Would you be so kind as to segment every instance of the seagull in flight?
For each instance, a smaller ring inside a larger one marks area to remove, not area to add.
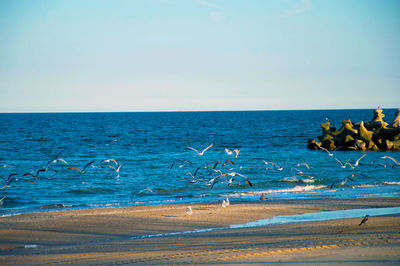
[[[120,169],[122,166],[122,164],[117,167],[117,168],[110,165],[108,165],[108,167],[113,169],[116,173],[119,173]]]
[[[46,166],[46,170],[48,169],[49,165],[53,163],[57,163],[59,161],[64,162],[62,163],[68,164],[63,158],[59,158],[59,157],[62,152],[61,150],[53,159],[48,162]]]
[[[23,174],[23,176],[31,175],[31,176],[36,178],[36,180],[41,172],[45,172],[49,169],[46,168],[48,167],[37,170],[35,175],[31,174],[35,171],[33,169],[31,172]]]
[[[197,154],[201,156],[204,155],[204,152],[215,145],[215,142],[212,143],[212,144],[207,147],[202,151],[200,152],[197,150],[191,147],[187,146],[187,148],[192,150],[196,152]]]
[[[348,180],[350,180],[354,182],[355,181],[351,178],[355,176],[355,174],[353,174],[351,175],[350,176],[345,178],[339,185],[339,186],[343,186]],[[330,187],[330,189],[334,188],[334,186],[339,182],[337,181],[335,182],[333,182]]]
[[[7,187],[13,182],[23,181],[31,183],[35,183],[32,180],[20,178],[13,178],[13,176],[17,175],[17,173],[13,173],[9,175],[6,181],[6,183],[2,188],[1,186],[0,190],[5,188],[6,187]],[[3,177],[0,178],[4,179]]]
[[[233,155],[234,152],[235,154],[235,158],[236,160],[239,156],[240,158],[240,150],[238,149],[229,150],[228,148],[225,148],[225,153],[229,155]]]
[[[108,163],[112,162],[115,163],[116,167],[117,166],[119,165],[117,161],[115,159],[111,158],[109,159],[104,159],[103,162]]]
[[[364,157],[366,156],[368,152],[364,153],[354,164],[352,164],[353,167],[357,167],[359,165],[359,161]]]
[[[317,145],[318,148],[328,153],[328,155],[332,157],[334,152],[340,148],[343,146],[341,146],[337,147],[336,149],[331,152],[325,148],[321,146]]]
[[[9,165],[2,165],[3,168],[8,168],[6,167],[12,168],[12,170],[16,172],[17,171],[13,166]]]
[[[310,167],[307,163],[303,162],[302,163],[298,163],[297,165],[299,168],[302,164],[303,165],[308,169],[310,169]]]
[[[353,169],[355,168],[352,164],[348,162],[344,163],[342,163],[339,159],[335,158],[334,158],[338,163],[339,161],[339,163],[343,169],[346,168],[347,164],[348,165]]]
[[[231,149],[225,148],[225,153],[228,155],[232,155],[233,153],[233,151],[229,150]]]
[[[86,171],[85,170],[87,167],[95,162],[95,160],[93,160],[91,161],[85,165],[85,166],[81,171],[79,168],[75,167],[70,167],[66,169],[68,170],[76,170],[80,172],[82,174],[84,174]]]
[[[264,160],[263,161],[266,165],[270,164],[275,167],[275,170],[281,171],[284,169],[281,167],[277,164],[273,162],[268,162]]]
[[[0,206],[3,205],[3,202],[6,197],[7,196],[3,196],[0,200]]]
[[[212,169],[215,169],[218,164],[222,164],[223,167],[225,167],[227,163],[229,163],[233,165],[235,165],[235,163],[230,160],[226,160],[224,163],[218,162],[217,162],[213,165]]]
[[[232,177],[235,177],[237,175],[243,177],[249,186],[251,187],[253,186],[249,179],[247,179],[249,178],[239,173],[235,172],[231,172],[229,173],[225,173],[228,175]]]
[[[400,165],[393,157],[387,156],[383,156],[380,158],[385,159],[389,159],[393,161],[396,165]]]
[[[185,163],[190,164],[192,164],[192,162],[188,160],[184,160],[183,163],[178,164],[177,168],[181,168],[183,167]],[[176,164],[176,162],[174,162],[170,165],[170,169],[172,169]]]
[[[46,167],[46,169],[48,169],[50,165],[50,164],[55,163],[57,163],[57,161],[60,161],[64,163],[64,164],[68,164],[69,163],[62,158],[58,158],[56,159],[55,159],[49,162],[48,163]]]

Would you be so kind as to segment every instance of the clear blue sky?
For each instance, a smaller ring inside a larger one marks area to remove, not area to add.
[[[287,109],[364,108],[373,108],[379,105],[384,108],[400,108],[400,1],[336,0],[307,0],[231,1],[206,0],[90,1],[37,1],[33,0],[25,1],[0,0],[0,112],[150,111],[169,110],[264,110]]]

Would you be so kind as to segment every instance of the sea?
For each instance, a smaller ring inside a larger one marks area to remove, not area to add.
[[[165,112],[79,113],[0,113],[0,216],[6,216],[32,212],[126,206],[220,202],[228,197],[231,202],[259,202],[261,196],[265,194],[265,201],[305,199],[337,199],[400,197],[400,167],[393,167],[394,161],[383,156],[389,156],[400,162],[400,152],[369,151],[355,168],[342,168],[339,162],[354,162],[366,152],[356,151],[335,151],[331,157],[324,150],[307,150],[307,141],[323,134],[320,125],[328,118],[332,125],[339,129],[342,121],[349,119],[353,122],[370,121],[373,115],[373,109],[350,109],[346,110],[237,111]],[[395,116],[397,109],[384,109],[385,121],[392,122]],[[228,153],[235,149],[240,150],[240,156]],[[200,156],[194,149],[200,151],[211,146]]]

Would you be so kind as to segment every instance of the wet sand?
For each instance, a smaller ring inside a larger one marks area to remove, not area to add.
[[[52,265],[65,264],[69,265],[134,264],[264,264],[273,263],[320,264],[386,264],[400,265],[400,215],[376,216],[370,217],[365,225],[358,226],[362,218],[343,219],[319,222],[299,223],[217,231],[149,238],[133,238],[147,235],[174,232],[180,232],[203,228],[216,228],[258,220],[280,215],[287,215],[336,210],[385,207],[400,207],[400,198],[380,198],[375,199],[282,201],[277,202],[239,203],[232,202],[228,208],[222,208],[220,204],[192,204],[193,214],[189,217],[185,215],[186,205],[146,206],[34,213],[0,218],[0,265]]]

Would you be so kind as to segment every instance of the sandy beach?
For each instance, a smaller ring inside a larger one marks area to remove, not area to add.
[[[277,216],[336,210],[387,207],[400,207],[400,198],[380,198],[375,199],[316,200],[245,203],[233,203],[227,208],[222,208],[219,203],[192,205],[193,213],[190,217],[185,215],[186,205],[145,206],[61,211],[25,214],[0,218],[0,265],[54,265],[65,264],[69,265],[134,264],[247,264],[286,263],[307,264],[311,263],[346,264],[400,264],[400,215],[372,216],[365,225],[359,226],[361,218],[342,219],[318,222],[285,224],[237,229],[233,229],[145,238],[139,236],[188,231],[205,228],[218,228]]]

